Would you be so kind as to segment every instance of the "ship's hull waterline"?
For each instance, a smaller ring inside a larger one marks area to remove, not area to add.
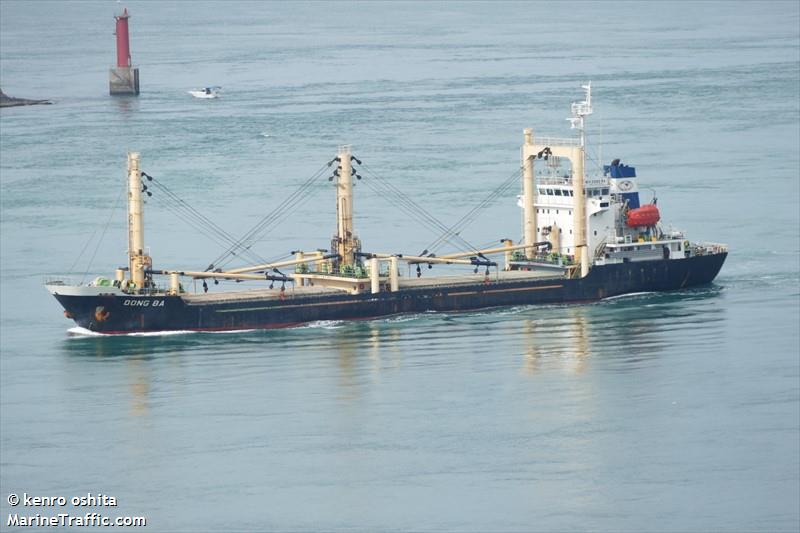
[[[56,286],[50,290],[65,309],[65,314],[80,326],[94,332],[112,334],[185,330],[206,331],[282,328],[317,321],[373,318],[405,313],[463,311],[503,306],[592,302],[614,296],[640,292],[670,291],[707,284],[715,278],[727,257],[727,251],[715,254],[691,257],[686,259],[646,261],[594,266],[585,278],[572,279],[550,276],[496,282],[490,276],[487,281],[454,285],[424,284],[414,288],[404,288],[399,291],[354,295],[344,293],[300,294],[287,290],[284,297],[225,299],[210,301],[202,297],[123,295],[72,296],[58,293]]]

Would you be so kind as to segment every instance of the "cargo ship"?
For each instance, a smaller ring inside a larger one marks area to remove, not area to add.
[[[46,288],[63,307],[65,316],[84,329],[103,334],[180,331],[229,331],[288,327],[312,322],[375,318],[404,313],[465,311],[505,306],[591,302],[632,293],[678,290],[710,283],[719,272],[729,252],[724,244],[691,241],[681,230],[664,229],[655,196],[646,204],[641,199],[635,167],[614,160],[590,175],[586,171],[586,118],[592,114],[591,84],[584,85],[584,100],[572,103],[570,122],[577,135],[565,138],[534,136],[532,129],[524,129],[519,171],[522,192],[516,199],[522,211],[522,240],[499,239],[494,247],[479,249],[469,245],[460,251],[439,255],[428,250],[415,254],[369,251],[363,248],[353,225],[353,182],[361,179],[361,163],[348,146],[340,146],[336,157],[329,162],[336,191],[336,230],[327,249],[291,252],[291,259],[226,268],[217,260],[204,270],[155,268],[144,244],[143,197],[157,181],[140,169],[140,154],[128,152],[127,184],[128,238],[127,265],[117,268],[112,278],[99,277],[88,283],[72,283],[63,279],[46,281]],[[251,251],[253,230],[233,242],[227,253],[241,258]],[[222,280],[242,281],[232,290],[208,291],[208,283],[217,284]],[[444,264],[457,271],[446,275],[430,275],[429,270]],[[445,239],[456,236],[455,226],[445,227]]]

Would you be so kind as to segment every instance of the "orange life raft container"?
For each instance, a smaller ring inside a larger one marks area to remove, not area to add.
[[[638,208],[633,209],[628,212],[626,224],[630,227],[645,226],[654,226],[660,219],[660,214],[656,204],[649,204]]]

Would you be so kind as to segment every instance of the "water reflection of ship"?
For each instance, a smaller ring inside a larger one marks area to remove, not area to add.
[[[167,342],[165,347],[162,339],[127,337],[88,337],[66,339],[63,344],[64,351],[70,356],[69,361],[77,365],[77,371],[73,380],[82,385],[84,380],[91,380],[91,383],[86,383],[86,387],[97,386],[98,371],[87,371],[86,365],[94,363],[113,365],[118,367],[121,363],[125,367],[124,376],[127,383],[125,388],[120,386],[119,390],[127,390],[129,394],[129,414],[134,417],[148,417],[151,400],[152,374],[151,360],[159,353],[168,352],[174,354],[180,344],[176,342]],[[174,357],[172,361],[179,361]],[[115,377],[120,375],[114,372]]]
[[[149,414],[149,395],[151,388],[151,379],[149,367],[140,359],[129,359],[129,389],[131,396],[131,415],[136,416],[144,416]]]
[[[359,345],[349,335],[338,334],[334,346],[338,371],[338,381],[339,389],[342,399],[353,399],[359,396],[360,383],[357,359]]]
[[[360,395],[363,382],[369,379],[377,379],[381,373],[391,369],[400,367],[401,357],[401,351],[399,345],[401,334],[399,327],[389,325],[382,321],[373,321],[359,324],[352,324],[338,329],[333,342],[339,374],[339,384],[343,392],[343,397],[347,399],[353,399]],[[366,367],[366,361],[369,361],[369,371]]]
[[[385,368],[399,368],[401,360],[401,352],[399,348],[399,344],[401,337],[400,329],[396,326],[382,327],[378,324],[371,322],[369,328],[368,355],[373,364],[372,368],[374,373],[378,373]]]
[[[710,287],[686,290],[679,294],[653,293],[606,301],[595,305],[578,307],[532,308],[529,318],[522,319],[520,332],[523,358],[522,371],[529,376],[553,368],[582,373],[592,357],[599,356],[614,360],[623,365],[635,364],[657,357],[668,346],[676,346],[690,340],[673,338],[671,333],[678,324],[710,324],[723,319],[723,308],[713,303],[720,295],[719,287]]]
[[[522,337],[524,348],[522,369],[525,374],[532,375],[542,370],[545,365],[554,365],[576,373],[582,372],[585,368],[586,361],[590,354],[589,336],[587,330],[586,308],[575,307],[564,309],[566,317],[541,320],[527,318],[522,321]]]

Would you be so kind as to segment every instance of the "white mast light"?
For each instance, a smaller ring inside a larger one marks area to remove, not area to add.
[[[571,122],[571,128],[573,129],[577,128],[582,131],[584,130],[584,117],[592,114],[593,112],[591,104],[591,81],[582,86],[586,93],[585,100],[581,102],[573,102],[571,106],[571,111],[573,116],[567,119]]]

